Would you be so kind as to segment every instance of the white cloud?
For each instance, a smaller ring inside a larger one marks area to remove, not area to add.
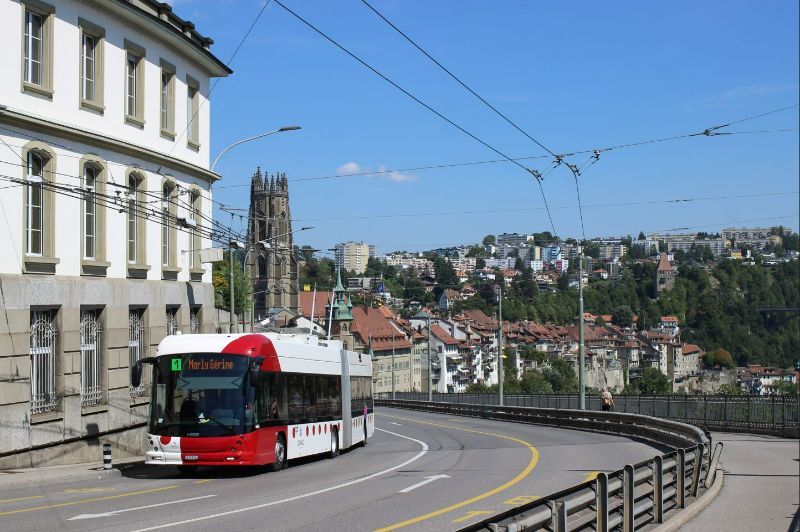
[[[380,164],[375,171],[370,167],[365,167],[355,162],[347,162],[336,168],[336,175],[366,174],[370,177],[375,177],[385,179],[396,182],[409,182],[419,180],[418,176],[390,170],[386,165]]]
[[[354,162],[348,162],[336,168],[336,175],[342,175],[351,174],[363,172],[364,170],[358,163]]]
[[[734,87],[700,101],[698,105],[702,108],[709,108],[724,107],[730,103],[740,99],[744,98],[794,92],[798,89],[797,85],[753,85],[749,86],[740,86]]]

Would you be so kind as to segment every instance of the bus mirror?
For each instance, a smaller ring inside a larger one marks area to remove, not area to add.
[[[134,388],[141,386],[142,366],[144,364],[155,364],[156,359],[152,357],[147,357],[137,361],[131,368],[131,384]]]
[[[250,374],[250,386],[256,386],[259,384],[261,375],[261,366],[265,358],[262,355],[253,359],[252,360],[249,365],[248,370]]]

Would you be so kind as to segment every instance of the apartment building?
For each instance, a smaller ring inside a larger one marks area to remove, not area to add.
[[[375,257],[375,246],[361,242],[356,242],[350,241],[348,242],[336,244],[335,249],[335,261],[337,266],[344,271],[353,271],[357,274],[363,274],[366,270],[369,258]]]

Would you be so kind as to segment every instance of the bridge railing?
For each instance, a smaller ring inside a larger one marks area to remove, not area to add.
[[[773,434],[786,437],[800,437],[800,395],[762,396],[692,395],[674,394],[670,395],[615,395],[615,412],[653,416],[692,424],[710,430],[767,434]],[[504,405],[542,408],[569,409],[579,409],[579,398],[577,394],[505,394]],[[466,404],[498,405],[498,394],[450,393],[433,393],[433,401]],[[396,399],[427,401],[427,392],[396,392]],[[586,395],[586,410],[601,410],[599,397]],[[391,398],[391,393],[377,394],[377,398]]]
[[[715,448],[702,430],[692,425],[636,414],[495,405],[378,399],[376,405],[536,424],[609,433],[646,439],[673,447],[672,451],[610,473],[600,473],[597,478],[536,500],[468,526],[461,531],[483,531],[550,530],[556,532],[571,530],[592,530],[599,531],[618,530],[630,531],[646,525],[657,525],[683,509],[715,483],[717,466],[723,443],[717,443]]]

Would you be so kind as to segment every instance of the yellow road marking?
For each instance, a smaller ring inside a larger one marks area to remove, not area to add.
[[[32,507],[2,512],[0,512],[0,516],[43,510],[69,506],[92,502],[104,501],[143,494],[163,491],[177,488],[177,485],[176,485],[137,491],[109,496],[86,499],[36,507]]]
[[[587,474],[583,480],[583,482],[585,482],[596,479],[598,475],[602,471],[592,471]]]
[[[65,489],[64,492],[67,493],[96,493],[101,492],[114,491],[114,488],[73,488],[69,489]]]
[[[523,496],[518,496],[503,502],[507,505],[519,506],[527,503],[532,502],[540,498],[539,496],[531,496],[521,495]]]
[[[0,500],[0,503],[6,503],[25,500],[35,499],[39,498],[43,498],[45,496],[28,496],[24,497],[8,499],[4,499]]]
[[[452,521],[453,523],[457,523],[466,521],[476,516],[481,515],[491,514],[494,512],[490,511],[472,510],[474,511],[468,511],[466,515]]]
[[[194,484],[202,484],[210,482],[210,481],[214,479],[205,479],[201,480],[197,480],[192,483]]]
[[[394,416],[387,416],[383,414],[387,417],[423,424],[478,434],[491,436],[516,442],[527,448],[531,453],[531,458],[524,470],[511,480],[493,489],[468,499],[426,514],[387,526],[376,530],[376,532],[386,532],[424,521],[431,518],[436,517],[492,496],[505,490],[518,483],[528,476],[534,469],[538,463],[539,453],[535,447],[526,441],[509,436],[460,427],[456,427],[413,419]]]

